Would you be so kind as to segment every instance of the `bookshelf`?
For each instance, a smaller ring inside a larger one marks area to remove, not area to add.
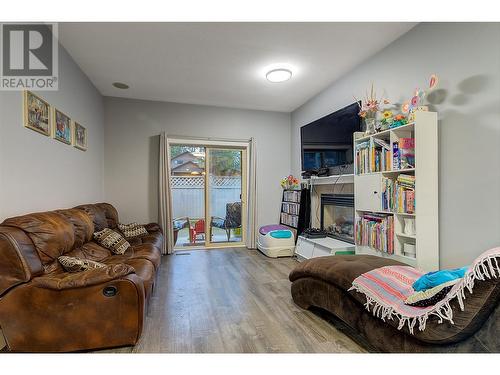
[[[283,191],[280,214],[280,219],[279,223],[289,227],[295,231],[295,238],[297,239],[299,234],[301,234],[305,228],[309,226],[310,209],[309,198],[309,193],[308,189],[304,188],[299,190],[291,190],[285,189]]]
[[[377,255],[394,259],[426,271],[439,270],[439,232],[438,187],[438,139],[437,116],[436,112],[417,112],[413,123],[367,136],[360,132],[354,133],[354,157],[355,163],[354,176],[356,253]],[[405,231],[405,226],[414,227],[413,231]]]

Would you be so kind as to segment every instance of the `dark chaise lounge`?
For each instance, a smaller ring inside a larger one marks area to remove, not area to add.
[[[383,266],[403,264],[396,261],[369,255],[341,255],[310,259],[299,264],[290,274],[292,296],[295,303],[302,308],[318,307],[329,312],[349,326],[369,344],[371,350],[386,352],[500,352],[500,314],[499,307],[500,283],[498,278],[484,281],[477,281],[471,295],[467,290],[464,311],[461,310],[456,299],[451,301],[454,325],[446,321],[440,324],[435,316],[430,317],[424,331],[415,330],[414,335],[409,334],[407,326],[400,330],[397,329],[397,320],[382,320],[372,315],[364,306],[366,299],[364,294],[348,290],[352,285],[352,281],[361,274]]]

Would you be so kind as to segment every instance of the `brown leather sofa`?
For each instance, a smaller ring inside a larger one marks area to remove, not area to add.
[[[146,307],[153,288],[157,271],[160,265],[163,235],[158,224],[146,224],[148,234],[129,241],[132,246],[122,255],[115,255],[93,241],[93,233],[107,227],[117,230],[118,213],[112,205],[105,203],[83,205],[70,209],[30,214],[6,219],[0,226],[0,326],[9,350],[23,352],[65,352],[134,345],[141,335]],[[56,259],[63,254],[97,261],[107,264],[107,268],[90,270],[74,273],[65,272]]]
[[[455,324],[446,321],[440,324],[435,316],[430,316],[424,331],[415,330],[413,335],[409,333],[406,325],[401,331],[397,329],[398,323],[396,319],[383,321],[367,311],[364,305],[366,301],[364,294],[348,290],[352,285],[352,281],[361,274],[383,266],[403,264],[396,261],[380,257],[367,255],[340,255],[310,259],[299,264],[289,275],[293,300],[299,306],[305,309],[316,307],[328,312],[327,317],[334,317],[333,322],[339,320],[349,327],[346,333],[370,351],[383,352],[500,352],[500,278],[476,282],[472,294],[466,291],[465,310],[461,310],[455,298],[451,303],[454,313],[453,320]]]

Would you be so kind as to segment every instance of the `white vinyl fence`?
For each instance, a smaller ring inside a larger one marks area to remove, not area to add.
[[[173,218],[181,217],[200,218],[204,218],[204,176],[173,176],[171,179],[171,184],[173,207]],[[217,216],[225,219],[226,211],[226,204],[240,201],[241,187],[241,176],[210,176],[210,216]]]

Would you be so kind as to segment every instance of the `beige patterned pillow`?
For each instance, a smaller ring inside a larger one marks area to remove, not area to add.
[[[118,227],[125,237],[126,238],[131,238],[143,235],[147,235],[148,233],[145,227],[144,226],[134,222],[135,223],[127,224],[118,224]]]
[[[462,279],[454,279],[436,286],[432,288],[417,292],[411,295],[405,300],[405,304],[412,306],[421,307],[426,307],[431,306],[444,299],[453,286],[455,284]]]
[[[121,231],[129,229],[132,229],[141,225],[136,222],[133,222],[129,224],[123,224],[119,223],[118,226],[118,227],[120,230]]]
[[[94,233],[94,239],[102,246],[110,250],[115,254],[120,255],[124,253],[130,247],[130,243],[118,233],[108,228],[106,228],[101,231]]]
[[[105,264],[91,260],[74,257],[65,256],[61,256],[57,258],[60,264],[61,264],[65,271],[70,272],[79,272],[91,269],[107,268]]]

